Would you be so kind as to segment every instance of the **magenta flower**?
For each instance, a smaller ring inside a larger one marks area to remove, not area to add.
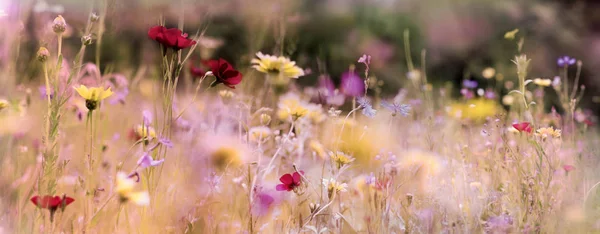
[[[294,172],[292,176],[292,174],[285,174],[279,178],[282,183],[277,185],[276,188],[277,191],[291,191],[300,186],[302,182],[302,177],[298,172]],[[304,172],[300,170],[300,173],[304,174]]]
[[[516,123],[512,125],[514,128],[520,132],[525,132],[530,133],[534,130],[529,122],[522,122],[520,123]]]
[[[346,96],[355,97],[363,96],[365,93],[365,84],[364,82],[357,73],[353,71],[349,71],[344,73],[343,73],[341,77],[341,86],[340,88],[342,93],[346,95]]]

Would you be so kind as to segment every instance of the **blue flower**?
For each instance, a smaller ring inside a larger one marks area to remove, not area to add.
[[[557,59],[557,65],[560,67],[566,67],[572,65],[574,65],[576,63],[576,59],[568,56],[562,56]]]
[[[373,109],[371,103],[364,97],[360,97],[358,98],[357,99],[357,103],[359,104],[359,108],[362,108],[362,114],[366,116],[371,118],[375,116],[377,111],[378,110]]]
[[[393,116],[395,116],[399,113],[404,116],[408,116],[411,110],[411,106],[406,104],[391,103],[384,101],[382,101],[381,106],[382,106],[386,109],[390,110],[391,111]]]

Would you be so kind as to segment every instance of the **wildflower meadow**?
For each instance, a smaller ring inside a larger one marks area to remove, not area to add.
[[[582,33],[587,24],[568,27],[573,9],[556,1],[454,1],[238,0],[210,1],[104,0],[86,1],[0,0],[0,183],[0,234],[7,233],[504,233],[600,233],[600,138],[596,126],[598,73],[593,58],[588,67],[586,59],[600,55],[591,38],[581,51],[564,45],[594,32]]]

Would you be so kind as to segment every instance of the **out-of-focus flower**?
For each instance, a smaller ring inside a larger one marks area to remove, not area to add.
[[[355,159],[352,157],[340,151],[336,151],[338,152],[329,152],[330,157],[333,163],[334,162],[336,164],[338,169],[353,162]]]
[[[514,102],[514,97],[511,95],[506,95],[504,96],[503,96],[502,100],[502,104],[509,106],[513,104]]]
[[[313,124],[317,124],[322,122],[322,121],[326,119],[326,116],[323,110],[321,105],[310,103],[304,103],[304,107],[306,108],[307,112],[305,115],[306,118],[310,120]]]
[[[251,63],[254,69],[258,71],[276,76],[280,76],[283,78],[297,78],[304,75],[304,71],[300,67],[296,66],[296,63],[288,58],[281,56],[277,57],[272,55],[264,54],[262,52],[258,52],[256,55],[258,58],[251,59]]]
[[[388,110],[392,112],[392,116],[397,116],[395,115],[400,114],[403,116],[408,116],[411,110],[411,106],[406,104],[392,103],[390,103],[386,101],[382,101],[381,104],[381,106]]]
[[[80,87],[74,87],[74,88],[78,93],[78,94],[86,100],[86,107],[91,111],[95,110],[97,107],[99,102],[109,97],[113,94],[110,87],[107,89],[105,89],[101,87],[97,87],[89,88],[83,85],[80,85]]]
[[[52,26],[53,31],[58,34],[65,32],[67,25],[65,19],[60,15],[58,15],[54,20]]]
[[[561,79],[560,76],[555,76],[553,79],[552,84],[553,88],[557,90],[561,89],[560,88],[561,83]]]
[[[536,78],[533,80],[533,83],[539,86],[547,87],[551,85],[552,84],[552,80],[548,79]]]
[[[229,62],[224,59],[220,58],[219,60],[210,60],[206,62],[206,65],[209,66],[212,72],[216,79],[212,86],[222,83],[226,86],[230,88],[235,89],[235,85],[239,84],[242,80],[242,75],[239,71],[235,70]]]
[[[11,104],[5,99],[0,99],[0,111],[8,107]]]
[[[365,85],[364,80],[360,78],[360,77],[355,71],[351,70],[346,72],[342,74],[341,78],[341,82],[340,89],[343,94],[347,96],[354,97],[359,97],[364,95],[365,93]]]
[[[242,153],[239,149],[232,147],[222,146],[215,149],[215,150],[210,153],[210,160],[213,165],[220,170],[224,170],[228,167],[236,167],[242,164]]]
[[[465,79],[464,81],[463,79],[463,83],[462,83],[465,88],[468,88],[473,89],[477,87],[478,86],[478,82],[477,81]]]
[[[74,200],[74,199],[65,195],[61,196],[53,196],[47,195],[43,196],[35,196],[30,199],[30,201],[38,207],[40,208],[47,209],[50,211],[50,219],[51,223],[53,220],[54,214],[60,207],[62,211],[63,210],[70,204],[75,201]]]
[[[163,26],[154,26],[149,29],[148,34],[149,38],[158,42],[164,46],[176,50],[178,50],[190,47],[196,44],[196,41],[189,39],[187,33],[182,33],[182,31],[176,28],[172,28],[168,29]]]
[[[518,32],[519,32],[519,29],[515,29],[511,31],[505,33],[504,38],[509,40],[513,40]]]
[[[269,137],[270,137],[272,133],[271,129],[265,126],[258,126],[256,127],[252,127],[249,131],[249,135],[250,141],[256,142],[260,142],[265,140]]]
[[[490,233],[512,233],[513,231],[513,220],[511,216],[507,215],[500,215],[502,216],[489,217],[485,223],[485,230]]]
[[[148,152],[145,152],[139,159],[137,163],[137,164],[140,169],[144,169],[144,168],[157,166],[163,163],[164,161],[164,159],[156,160],[154,160]]]
[[[536,131],[535,135],[541,137],[542,139],[546,139],[547,137],[560,138],[561,136],[561,130],[555,129],[551,126],[552,127],[540,128],[537,130]]]
[[[496,75],[496,71],[495,69],[491,67],[489,67],[485,68],[482,72],[482,76],[486,79],[490,79],[492,78]]]
[[[451,105],[447,110],[449,115],[455,118],[464,119],[468,119],[480,123],[485,121],[489,117],[493,116],[499,112],[499,109],[496,101],[488,99],[479,98],[475,99],[471,99],[464,103],[456,103]]]
[[[316,153],[316,155],[323,159],[326,157],[326,154],[324,146],[322,144],[315,140],[311,140],[308,145],[311,150]]]
[[[358,103],[360,108],[362,108],[362,114],[366,116],[371,118],[375,116],[377,112],[372,106],[369,100],[364,97],[361,97],[357,98],[357,103]]]
[[[149,195],[147,191],[135,192],[134,190],[136,181],[123,172],[117,172],[116,186],[115,190],[119,196],[122,203],[130,201],[137,205],[141,206],[145,206],[149,205],[150,200]]]
[[[575,170],[575,167],[572,165],[564,165],[563,168],[565,171],[565,172],[569,173],[571,171]]]
[[[40,47],[37,52],[37,60],[41,62],[43,62],[47,61],[47,60],[50,55],[50,53],[46,47]]]
[[[151,140],[155,138],[156,138],[157,135],[155,130],[153,127],[146,125],[139,124],[134,128],[133,133],[134,134],[133,137],[136,141],[142,139]]]
[[[277,192],[278,191],[290,191],[294,190],[296,192],[299,187],[302,183],[302,178],[301,173],[302,175],[305,173],[301,170],[300,173],[296,172],[292,174],[285,174],[281,176],[279,180],[280,180],[282,184],[278,184],[276,187]]]
[[[308,111],[307,109],[301,100],[299,96],[293,93],[289,93],[282,96],[279,101],[277,115],[280,120],[288,120],[290,119],[294,120],[304,116]]]
[[[323,179],[322,183],[328,191],[328,197],[331,199],[334,193],[338,193],[347,191],[347,187],[349,186],[345,183],[341,183],[337,181],[333,178],[329,178],[331,179]]]
[[[96,22],[98,21],[100,17],[96,12],[92,12],[90,16],[90,21],[92,22]]]
[[[512,125],[516,130],[520,132],[525,132],[530,133],[534,130],[529,122],[519,122],[521,123],[516,123]]]
[[[203,68],[191,65],[189,71],[192,77],[195,78],[202,78],[206,73],[206,72]],[[192,64],[191,62],[190,64]]]
[[[557,65],[560,67],[568,67],[566,66],[574,65],[576,63],[576,59],[568,56],[562,56],[557,59]]]
[[[420,70],[415,70],[417,69],[410,71],[407,73],[407,77],[409,80],[416,81],[420,79],[421,78],[421,74]]]

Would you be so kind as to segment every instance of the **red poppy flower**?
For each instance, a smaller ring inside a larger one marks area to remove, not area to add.
[[[532,128],[531,124],[528,122],[520,122],[522,123],[518,123],[511,125],[520,132],[524,132],[531,133],[533,129]]]
[[[188,39],[188,33],[182,33],[182,31],[176,28],[171,28],[167,29],[166,27],[162,26],[153,26],[148,32],[148,37],[160,43],[166,47],[174,48],[172,49],[178,50],[189,47],[197,43],[196,41]]]
[[[52,210],[50,211],[55,210],[60,207],[63,208],[75,201],[74,200],[74,199],[70,197],[64,196],[62,198],[59,196],[54,196],[47,195],[43,196],[35,196],[30,199],[35,205],[41,208]]]
[[[211,85],[214,86],[218,84],[218,83],[222,83],[230,88],[235,89],[235,85],[239,84],[242,79],[242,75],[239,71],[235,70],[231,64],[224,59],[220,58],[219,60],[210,60],[204,63],[211,69],[213,74],[216,78],[215,82]]]
[[[277,191],[291,191],[295,189],[297,187],[301,185],[302,180],[301,176],[298,172],[294,172],[293,175],[289,174],[285,174],[279,178],[282,183],[277,185],[276,188]],[[304,174],[304,172],[300,170],[300,173]]]
[[[190,74],[195,78],[200,78],[204,76],[206,72],[205,70],[199,67],[196,67],[192,65],[191,67],[190,65]]]

